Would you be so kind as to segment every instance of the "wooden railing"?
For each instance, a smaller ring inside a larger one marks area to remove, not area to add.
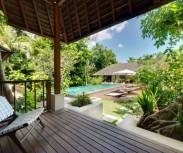
[[[0,81],[0,95],[2,95],[6,96],[7,92],[11,92],[9,93],[13,95],[10,97],[13,97],[12,104],[14,107],[15,112],[17,110],[16,105],[19,100],[24,100],[24,108],[23,106],[24,112],[27,112],[29,107],[29,109],[36,109],[38,107],[43,107],[48,110],[52,109],[51,108],[51,81],[49,80],[27,80],[25,81]],[[27,104],[27,99],[29,99],[27,91],[29,88],[29,94],[30,92],[32,97],[33,95],[33,102],[30,103],[34,103],[34,106],[31,106],[31,108]],[[37,96],[37,95],[38,85],[40,90],[41,88],[41,93],[39,98],[41,97],[41,101],[40,98],[38,101]],[[8,88],[12,91],[5,91],[5,89],[8,84]]]

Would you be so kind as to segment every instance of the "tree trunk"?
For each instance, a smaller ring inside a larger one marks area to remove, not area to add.
[[[14,98],[12,94],[12,92],[9,86],[9,84],[4,84],[3,87],[3,94],[7,99],[10,103],[13,103]],[[1,52],[0,54],[0,81],[6,81],[6,77],[4,71],[3,64],[2,63]]]

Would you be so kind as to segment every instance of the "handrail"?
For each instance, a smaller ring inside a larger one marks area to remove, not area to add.
[[[42,102],[41,102],[38,104],[43,106],[46,110],[50,110],[51,108],[51,81],[49,80],[17,80],[19,81],[15,80],[17,81],[0,81],[0,95],[4,95],[6,94],[3,89],[5,84],[10,84],[14,85],[12,87],[13,101],[14,111],[16,111],[16,101],[17,103],[16,94],[16,89],[18,84],[21,84],[21,87],[24,88],[24,112],[27,112],[28,108],[27,103],[27,85],[30,84],[31,84],[31,88],[34,99],[34,104],[33,109],[36,109],[37,107],[37,86],[40,82],[41,83],[42,93]],[[45,93],[46,94],[46,98],[45,95]],[[45,102],[46,99],[46,104]],[[32,85],[33,83],[33,87]],[[46,93],[44,92],[46,91]],[[46,90],[45,89],[46,87]],[[23,93],[23,90],[22,91]]]

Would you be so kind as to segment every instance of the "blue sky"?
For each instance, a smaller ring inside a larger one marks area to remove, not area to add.
[[[128,61],[129,57],[132,57],[137,58],[146,54],[152,54],[157,52],[164,51],[168,45],[163,46],[157,49],[154,45],[154,41],[149,38],[144,39],[140,36],[142,35],[140,27],[140,18],[134,18],[129,20],[112,27],[102,31],[98,33],[91,36],[90,37],[91,41],[90,39],[89,45],[90,47],[95,45],[97,42],[101,44],[109,49],[112,49],[113,51],[116,55],[118,62],[123,63]],[[175,48],[179,48],[177,47],[183,42],[179,42]]]

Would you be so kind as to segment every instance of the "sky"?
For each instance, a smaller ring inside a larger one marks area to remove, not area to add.
[[[138,58],[146,54],[153,54],[158,52],[163,51],[167,48],[167,44],[157,49],[154,45],[153,46],[154,42],[151,38],[146,38],[144,39],[141,37],[142,33],[140,27],[140,23],[141,19],[139,18],[134,18],[127,21],[125,21],[119,24],[107,29],[100,32],[91,36],[90,37],[89,48],[92,48],[96,43],[100,43],[101,44],[109,49],[112,49],[116,56],[118,62],[121,63],[128,62],[126,61],[130,58],[128,57]],[[175,49],[179,48],[180,44],[183,43],[183,42],[179,42],[175,48]]]

